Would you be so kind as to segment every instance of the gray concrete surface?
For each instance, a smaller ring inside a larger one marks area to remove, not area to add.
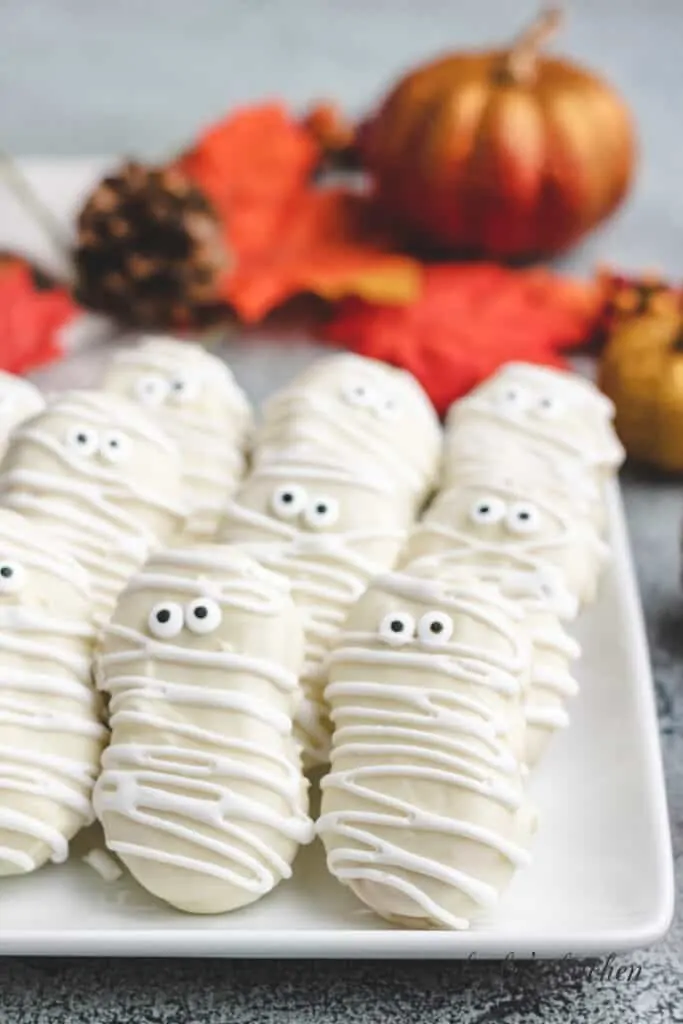
[[[89,0],[0,0],[0,144],[16,154],[71,155],[126,152],[154,156],[172,151],[203,121],[236,103],[278,93],[299,106],[321,93],[335,95],[353,112],[367,105],[402,67],[450,45],[504,39],[536,6],[520,0],[481,0],[475,5],[453,0],[215,0]],[[628,469],[622,478],[654,664],[676,856],[679,914],[666,942],[623,960],[641,967],[637,980],[623,983],[564,964],[532,963],[511,968],[495,964],[8,961],[0,962],[0,1024],[274,1024],[408,1022],[598,1022],[607,1024],[683,1022],[683,924],[680,907],[683,890],[683,602],[678,583],[678,531],[683,508],[683,486]],[[673,0],[573,0],[564,44],[567,50],[606,72],[625,92],[638,117],[643,153],[638,188],[623,213],[566,261],[575,268],[589,269],[598,259],[633,268],[659,266],[672,275],[683,274],[683,60],[683,3]]]

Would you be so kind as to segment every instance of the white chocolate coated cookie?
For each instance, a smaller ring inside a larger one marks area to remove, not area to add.
[[[92,602],[84,569],[60,551],[51,535],[7,510],[0,510],[0,876],[31,872],[49,860],[60,862],[67,858],[69,840],[92,819],[91,793],[99,767],[100,754],[107,734],[99,719],[99,701],[91,680],[91,659],[95,633],[92,621]]]
[[[624,452],[612,426],[614,411],[612,403],[590,382],[575,374],[527,364],[512,363],[505,366],[465,398],[455,403],[449,411],[446,422],[447,444],[446,462],[468,453],[475,444],[482,450],[489,446],[495,449],[512,435],[521,436],[530,450],[550,452],[557,458],[565,458],[587,468],[610,473],[623,462]]]
[[[494,588],[474,579],[452,584],[433,581],[428,573],[382,577],[375,581],[351,611],[339,645],[332,655],[326,695],[334,725],[331,771],[322,781],[323,797],[318,829],[325,846],[329,870],[381,916],[402,926],[463,929],[482,910],[494,906],[500,892],[518,867],[528,862],[527,846],[535,825],[535,816],[525,796],[523,764],[524,732],[522,701],[530,670],[530,648],[520,624],[521,613]]]
[[[583,604],[595,599],[599,578],[608,550],[589,518],[572,508],[570,501],[557,491],[554,480],[543,490],[538,480],[533,482],[512,476],[505,469],[491,464],[466,477],[461,484],[439,493],[421,521],[414,529],[402,557],[402,564],[406,565],[425,555],[434,555],[447,552],[451,558],[471,567],[495,565],[530,572],[560,570],[567,590]]]
[[[291,874],[291,864],[300,844],[311,840],[313,828],[307,814],[307,790],[292,732],[292,720],[300,695],[297,678],[303,655],[301,624],[286,581],[262,568],[239,549],[217,546],[171,549],[153,556],[141,572],[130,581],[106,630],[98,667],[99,684],[110,694],[112,741],[105,755],[93,802],[109,848],[119,855],[145,889],[179,909],[194,913],[220,913],[253,902]]]
[[[222,510],[244,472],[246,450],[252,425],[252,414],[248,401],[225,363],[198,344],[162,336],[144,336],[136,348],[119,351],[110,362],[103,381],[105,391],[118,393],[143,406],[163,427],[177,443],[183,463],[184,483],[183,499],[188,513],[187,535],[197,539],[211,539],[215,534]]]
[[[514,603],[523,613],[522,625],[531,643],[531,665],[529,685],[524,695],[523,710],[526,723],[524,761],[528,768],[535,767],[545,752],[555,732],[570,725],[566,704],[578,694],[579,687],[572,673],[572,665],[580,656],[580,646],[568,633],[563,624],[572,621],[577,613],[577,602],[565,589],[561,575],[550,570],[521,572],[503,565],[463,567],[457,556],[452,559],[447,552],[421,558],[406,568],[407,573],[418,572],[431,575],[442,583],[465,583],[473,577],[497,588],[506,599]]]
[[[6,450],[11,432],[22,422],[38,414],[44,407],[45,401],[41,393],[35,385],[22,378],[6,372],[0,371],[0,457]]]
[[[89,572],[96,606],[102,614],[110,609],[129,575],[144,561],[149,549],[178,531],[183,521],[181,499],[182,481],[178,452],[173,442],[140,409],[120,396],[96,391],[67,391],[52,398],[43,412],[15,431],[0,470],[0,497],[3,504],[48,527]]]
[[[396,558],[413,517],[410,507],[398,499],[391,482],[380,474],[335,467],[313,459],[302,461],[284,452],[278,463],[260,465],[253,469],[227,508],[219,533],[220,541],[232,543],[283,543],[304,535],[332,538],[358,554],[389,568]]]
[[[441,432],[436,414],[426,394],[412,375],[383,363],[352,354],[342,354],[321,359],[265,404],[262,424],[257,434],[254,457],[257,464],[277,462],[282,451],[296,448],[324,457],[326,453],[342,465],[369,466],[377,469],[394,482],[398,493],[415,507],[420,505],[435,484],[441,447]]]

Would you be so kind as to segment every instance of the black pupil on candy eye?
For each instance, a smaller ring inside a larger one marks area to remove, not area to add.
[[[404,624],[400,620],[396,619],[391,621],[390,627],[392,632],[396,633],[400,633],[404,631]]]
[[[526,511],[520,511],[518,514],[518,518],[523,521],[528,521],[530,518],[530,512],[525,510]]]
[[[119,446],[119,441],[116,439],[110,439],[109,444],[110,448],[118,448]]]
[[[490,506],[486,504],[479,506],[479,512],[483,515],[487,515],[490,511]]]
[[[316,512],[320,514],[322,514],[326,513],[328,509],[327,505],[323,503],[320,503],[316,505]]]
[[[206,618],[208,613],[208,609],[204,606],[199,606],[195,608],[194,613],[195,617],[201,620],[202,619]]]
[[[442,622],[437,621],[430,623],[430,632],[437,635],[443,632],[444,627]]]
[[[180,381],[174,381],[172,385],[173,389],[177,392],[182,391],[184,388],[184,383]]]
[[[81,432],[77,436],[77,440],[79,444],[85,444],[87,443],[88,439],[87,435]]]
[[[161,609],[157,614],[157,621],[162,624],[166,623],[170,620],[171,614],[168,609]]]
[[[0,574],[3,578],[10,579],[13,575],[13,571],[11,567],[7,566],[3,566],[0,569]]]
[[[291,492],[286,492],[282,494],[282,500],[285,504],[289,504],[293,502],[294,497]]]

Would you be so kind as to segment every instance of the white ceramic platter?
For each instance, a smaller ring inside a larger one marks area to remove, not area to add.
[[[602,955],[652,943],[667,930],[673,913],[673,868],[652,681],[640,607],[619,493],[616,487],[610,492],[610,538],[613,554],[598,601],[576,626],[585,654],[578,673],[582,693],[572,705],[572,726],[558,737],[534,779],[533,788],[541,813],[532,867],[520,872],[492,917],[466,933],[401,931],[384,924],[327,874],[322,849],[317,843],[299,855],[293,879],[252,907],[224,916],[197,919],[172,910],[146,895],[130,878],[106,884],[93,870],[76,859],[62,867],[48,867],[26,878],[0,880],[0,954],[71,955],[388,958],[547,957]],[[312,354],[304,345],[288,356],[279,349],[275,379],[271,378],[274,346],[254,342],[247,348],[229,350],[238,375],[258,398]],[[31,170],[46,200],[64,214],[93,172],[93,164],[32,165]],[[41,377],[46,385],[93,384],[100,356],[84,350]],[[0,246],[23,243],[30,252],[41,249],[41,237],[30,229],[7,197],[0,194]]]

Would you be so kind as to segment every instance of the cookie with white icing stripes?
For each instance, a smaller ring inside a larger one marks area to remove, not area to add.
[[[7,510],[0,510],[0,876],[31,872],[49,860],[62,863],[67,857],[69,840],[92,819],[91,795],[107,733],[99,719],[100,703],[91,681],[91,661],[95,631],[92,620],[92,602],[85,570],[57,547],[51,534]]]
[[[97,673],[102,687],[109,694],[112,736],[95,793],[95,808],[109,845],[147,890],[176,907],[192,913],[220,913],[253,902],[291,874],[291,863],[300,844],[310,841],[313,829],[307,813],[307,791],[291,723],[300,697],[297,678],[303,655],[301,624],[285,580],[264,569],[238,549],[220,546],[199,546],[158,552],[128,584],[107,627]]]
[[[588,515],[574,507],[552,478],[542,485],[540,479],[530,480],[509,473],[505,467],[491,463],[465,476],[461,483],[439,493],[421,521],[414,527],[400,563],[406,565],[425,555],[447,553],[451,559],[467,566],[499,566],[526,572],[560,571],[566,588],[582,603],[588,603],[595,598],[601,570],[609,551]]]
[[[495,449],[512,435],[520,437],[531,452],[535,450],[602,473],[612,473],[624,460],[624,451],[612,426],[614,411],[612,403],[589,381],[576,374],[528,364],[511,363],[505,366],[466,397],[455,403],[449,411],[446,423],[447,445],[447,461],[466,455],[474,447]]]
[[[96,391],[67,391],[51,397],[44,411],[16,430],[0,469],[0,499],[4,505],[49,528],[89,571],[97,610],[106,615],[129,575],[144,561],[149,550],[178,531],[184,523],[180,459],[175,443],[137,407],[120,396]]]
[[[210,539],[214,536],[223,508],[243,475],[246,462],[246,450],[252,425],[252,414],[248,401],[225,363],[196,343],[164,336],[145,336],[134,349],[121,350],[111,360],[104,376],[103,389],[120,394],[141,405],[176,440],[182,459],[184,478],[183,499],[188,512],[187,534],[194,539]]]
[[[320,359],[265,403],[262,423],[256,435],[254,457],[257,464],[278,462],[281,452],[293,449],[331,458],[338,464],[369,467],[382,473],[396,486],[396,493],[416,506],[420,505],[435,483],[440,455],[441,432],[436,414],[426,394],[412,375],[383,363],[352,354],[341,354]]]
[[[523,697],[530,675],[530,647],[521,624],[521,612],[494,587],[473,579],[443,584],[417,572],[380,577],[352,609],[331,661],[326,695],[334,725],[330,773],[322,780],[322,809],[317,828],[325,846],[329,871],[381,916],[402,926],[463,929],[482,911],[495,907],[500,892],[518,868],[529,861],[528,847],[536,818],[525,794]]]

